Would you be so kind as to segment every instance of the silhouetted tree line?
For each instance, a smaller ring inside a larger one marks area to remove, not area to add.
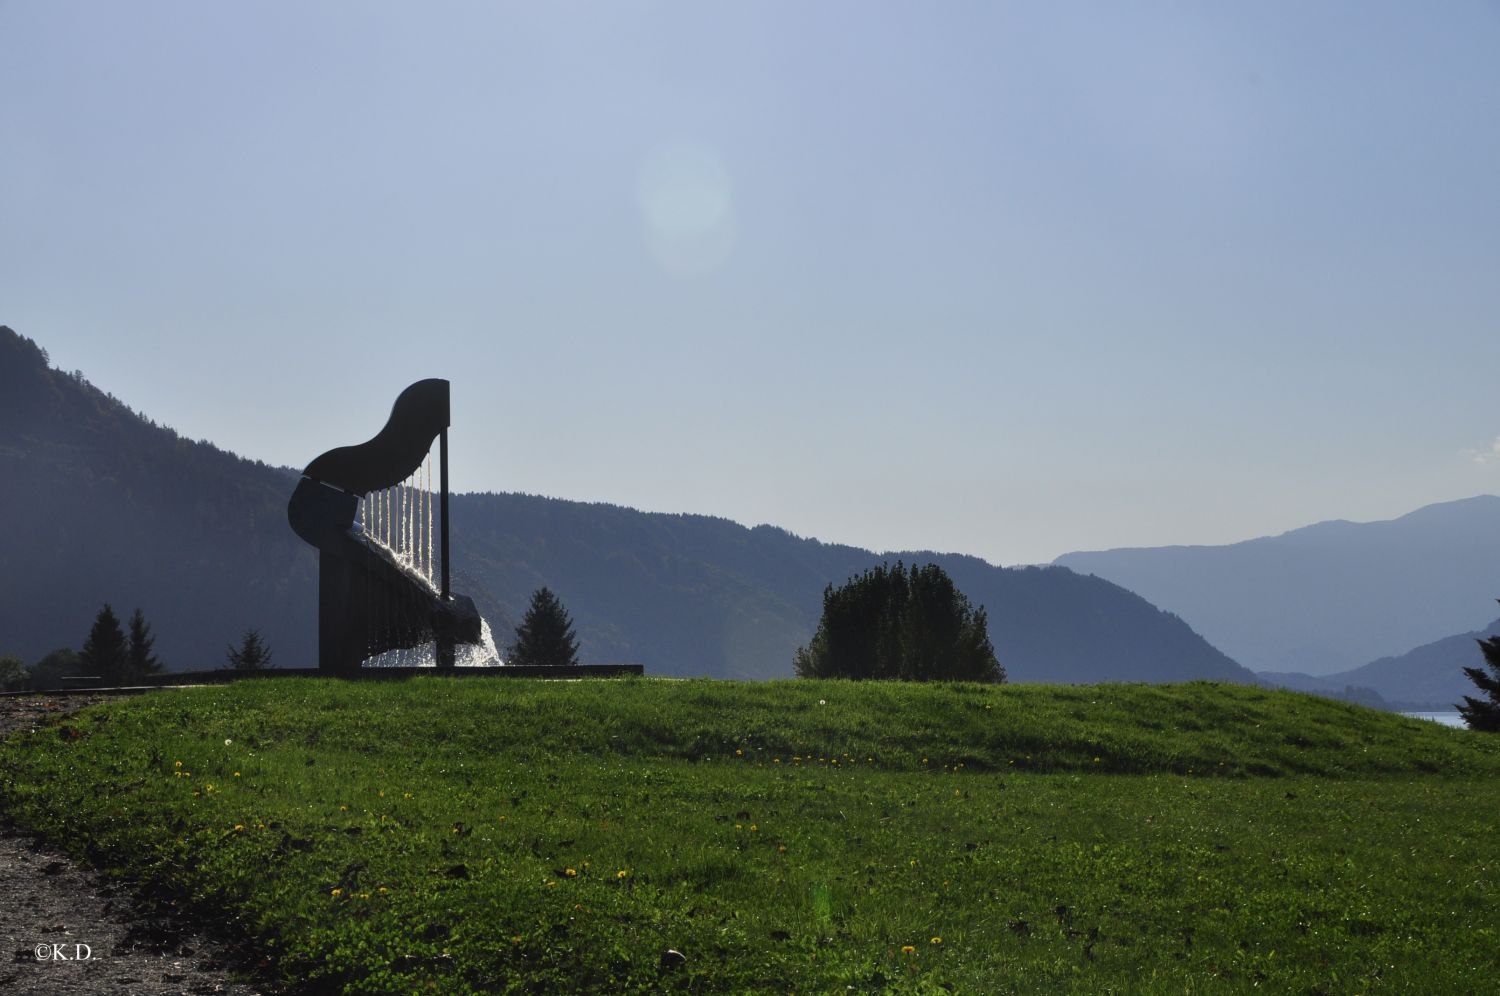
[[[110,604],[106,603],[97,614],[80,651],[64,648],[52,650],[29,669],[19,657],[12,654],[0,655],[0,691],[57,688],[72,679],[89,679],[101,686],[113,687],[134,685],[144,678],[163,671],[163,664],[154,652],[155,636],[141,609],[135,609],[124,628]],[[247,631],[238,648],[231,645],[227,653],[228,664],[237,669],[259,669],[269,666],[272,652],[256,629]]]
[[[899,560],[894,568],[884,565],[868,570],[836,590],[830,583],[824,592],[822,616],[811,642],[796,652],[793,663],[798,677],[856,679],[1003,681],[1006,674],[997,659],[987,631],[987,617],[983,607],[975,609],[943,569],[933,564],[908,569]]]
[[[0,688],[7,690],[54,688],[70,678],[93,677],[100,685],[115,686],[130,685],[149,675],[161,672],[164,667],[154,652],[154,634],[141,609],[135,609],[124,628],[110,604],[106,603],[96,616],[80,652],[66,647],[51,651],[30,668],[26,668],[20,658],[10,654],[0,658]]]

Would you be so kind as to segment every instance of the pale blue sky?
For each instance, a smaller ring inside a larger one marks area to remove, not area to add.
[[[291,465],[373,433],[406,382],[439,375],[454,381],[453,471],[457,489],[518,491],[722,516],[869,547],[956,549],[1009,565],[1091,547],[1232,541],[1329,518],[1383,519],[1435,501],[1500,490],[1500,5],[1494,2],[1070,3],[83,3],[0,0],[0,319],[156,420],[259,460]]]

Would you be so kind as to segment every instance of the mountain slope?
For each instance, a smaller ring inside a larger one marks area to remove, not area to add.
[[[1261,673],[1260,677],[1270,683],[1307,691],[1325,692],[1353,685],[1372,689],[1398,708],[1419,709],[1449,709],[1462,700],[1460,696],[1475,694],[1475,687],[1462,668],[1481,666],[1482,656],[1475,641],[1500,635],[1500,618],[1483,629],[1448,637],[1415,648],[1402,655],[1381,658],[1357,668],[1319,678],[1300,674]]]
[[[587,641],[586,654],[645,664],[655,673],[757,678],[789,676],[792,651],[812,637],[826,584],[839,584],[881,560],[939,563],[973,602],[987,607],[992,640],[1013,681],[1183,680],[1196,677],[1248,682],[1254,676],[1196,636],[1186,625],[1118,586],[1058,568],[1001,569],[970,556],[921,552],[878,554],[851,547],[825,544],[764,525],[752,530],[720,518],[652,513],[526,495],[458,495],[453,504],[454,532],[464,537],[466,571],[493,595],[489,611],[509,625],[533,588],[545,583],[562,597]]]
[[[170,668],[202,668],[222,664],[225,646],[251,625],[261,630],[282,665],[311,665],[315,651],[316,553],[291,534],[284,513],[296,473],[245,460],[154,425],[76,376],[51,370],[37,345],[0,326],[0,521],[22,525],[0,534],[0,652],[18,652],[29,664],[56,646],[79,646],[99,605],[109,600],[123,614],[139,605],[156,628],[158,651]],[[704,516],[654,514],[530,495],[453,495],[454,589],[473,596],[503,645],[535,588],[545,583],[557,591],[574,616],[585,661],[642,663],[654,674],[760,678],[790,676],[792,651],[810,637],[820,612],[822,590],[884,559],[876,554]],[[942,564],[974,602],[988,607],[993,642],[1013,680],[1056,681],[1220,679],[1251,682],[1254,676],[1205,642],[1180,621],[1115,585],[1058,568],[1000,569],[973,558],[954,555],[892,554]]]
[[[289,472],[233,456],[205,442],[193,442],[148,421],[78,377],[49,369],[43,351],[0,325],[0,520],[8,524],[0,540],[0,652],[18,653],[29,665],[52,648],[80,646],[100,605],[110,601],[122,619],[139,606],[155,628],[157,654],[174,669],[223,666],[226,646],[250,627],[258,628],[274,650],[274,663],[293,663],[315,633],[316,560],[286,525],[285,506],[294,479]]]
[[[1424,507],[1394,520],[1368,523],[1326,522],[1282,534],[1224,546],[1143,548],[1065,554],[1053,563],[1110,580],[1181,616],[1210,642],[1254,670],[1329,675],[1358,668],[1373,659],[1483,625],[1500,590],[1500,498],[1489,495]]]

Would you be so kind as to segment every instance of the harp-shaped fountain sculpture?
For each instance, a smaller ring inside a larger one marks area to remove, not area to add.
[[[450,593],[448,490],[449,381],[429,378],[410,385],[398,396],[386,425],[369,442],[328,450],[308,464],[288,504],[288,519],[296,534],[319,550],[319,668],[340,675],[358,672],[364,660],[389,651],[435,644],[438,668],[454,667],[456,645],[480,643],[482,622],[471,598]],[[430,452],[434,439],[439,440],[439,503],[436,522],[441,541],[434,551]]]

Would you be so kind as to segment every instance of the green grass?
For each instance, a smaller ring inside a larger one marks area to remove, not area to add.
[[[1052,687],[919,686],[887,684],[417,679],[396,684],[284,680],[161,692],[109,704],[1,745],[0,811],[96,863],[178,897],[205,916],[253,939],[273,976],[317,990],[367,993],[532,991],[857,992],[1484,992],[1500,973],[1500,740],[1297,694],[1217,685]],[[667,948],[687,956],[679,967],[662,966]]]

